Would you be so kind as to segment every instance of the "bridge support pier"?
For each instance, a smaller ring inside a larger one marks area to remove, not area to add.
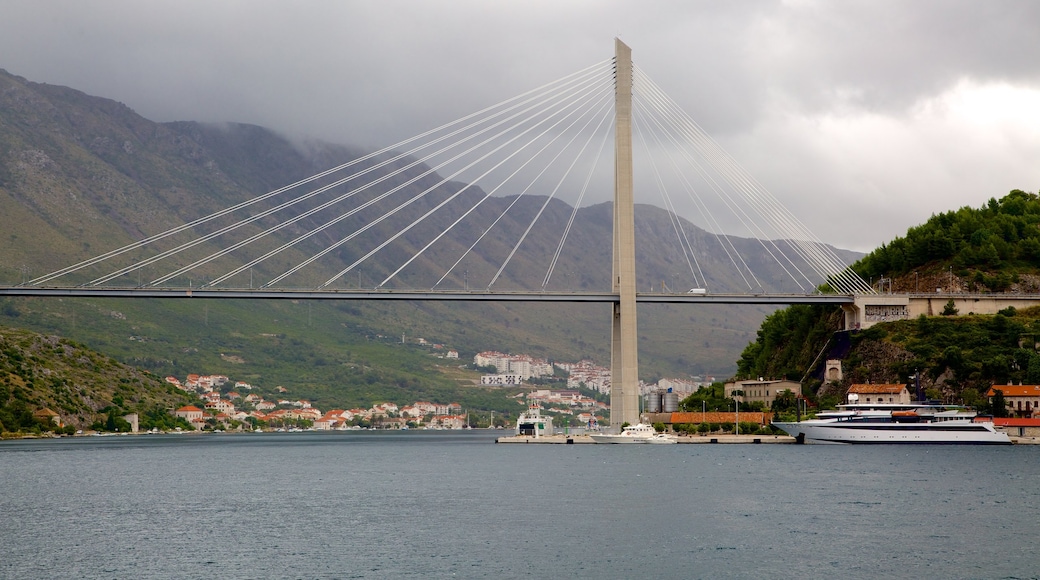
[[[631,112],[632,108],[632,68],[631,49],[616,38],[615,77],[615,179],[613,237],[613,268],[612,291],[619,296],[619,302],[614,305],[612,315],[611,406],[611,427],[616,430],[623,423],[639,423],[639,388],[637,342],[634,221],[632,140]]]

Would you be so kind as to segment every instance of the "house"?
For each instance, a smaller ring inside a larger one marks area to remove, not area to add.
[[[417,418],[421,418],[424,414],[420,409],[415,406],[405,406],[400,409],[400,412],[403,417]]]
[[[1040,385],[994,385],[986,392],[991,404],[997,390],[1002,392],[1008,412],[1015,417],[1026,418],[1031,418],[1035,416],[1040,416]]]
[[[429,428],[440,429],[462,429],[465,424],[465,417],[458,415],[436,415],[430,419],[427,425]]]
[[[905,384],[853,384],[848,390],[846,398],[848,403],[889,403],[906,404],[912,402],[910,394]]]
[[[205,414],[203,410],[193,405],[188,405],[177,409],[174,413],[175,416],[186,419],[190,424],[197,420],[202,420]]]
[[[734,393],[738,391],[743,394],[738,396],[741,403],[762,402],[766,408],[770,408],[777,396],[786,391],[790,391],[797,396],[801,395],[801,385],[798,381],[765,379],[760,378],[727,383],[723,386],[726,398],[734,398]]]
[[[61,420],[59,414],[48,408],[44,408],[33,413],[34,418],[45,423],[51,423],[58,426],[61,426]]]
[[[216,400],[210,400],[205,403],[206,410],[212,411],[218,413],[224,413],[229,414],[235,411],[234,405],[229,401],[217,398]]]
[[[408,418],[389,418],[387,419],[383,419],[379,424],[379,428],[389,430],[398,430],[407,429]]]
[[[313,422],[313,426],[315,430],[332,430],[341,419],[332,410]]]
[[[418,401],[413,404],[413,407],[419,411],[423,415],[425,415],[437,413],[438,405],[431,402],[425,401]]]

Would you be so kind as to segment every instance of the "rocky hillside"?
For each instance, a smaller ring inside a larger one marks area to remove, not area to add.
[[[80,429],[87,428],[96,421],[104,420],[109,411],[118,416],[138,412],[146,429],[151,427],[156,419],[164,421],[170,410],[186,403],[189,399],[184,393],[168,385],[155,376],[56,336],[46,336],[23,330],[0,327],[0,431],[34,431],[41,416],[47,425],[51,421],[39,413],[45,409],[56,413],[61,424]]]
[[[1008,309],[994,315],[963,316],[951,305],[941,314],[878,324],[863,332],[838,332],[842,318],[837,308],[798,306],[779,311],[766,318],[755,342],[746,348],[738,364],[741,376],[784,376],[797,380],[805,378],[805,392],[833,402],[841,399],[851,383],[909,383],[919,371],[922,385],[932,397],[974,405],[993,384],[1040,384],[1040,308]],[[907,236],[895,239],[852,265],[864,278],[876,280],[880,291],[919,293],[1040,293],[1040,196],[1015,189],[1002,199],[992,199],[980,208],[966,208],[934,215],[928,222],[910,229]],[[837,384],[822,383],[822,362],[828,359],[842,359],[844,379]]]

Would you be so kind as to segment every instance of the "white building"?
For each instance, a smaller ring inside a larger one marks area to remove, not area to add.
[[[481,385],[492,386],[519,386],[523,384],[523,375],[519,374],[499,374],[497,375],[483,375],[481,378]]]

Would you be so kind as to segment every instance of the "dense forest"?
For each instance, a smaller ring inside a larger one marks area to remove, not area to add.
[[[1040,200],[1037,195],[1019,190],[1014,190],[1002,199],[991,198],[983,207],[976,209],[967,207],[935,215],[924,224],[909,229],[905,237],[899,237],[873,251],[851,267],[866,280],[878,280],[882,278],[901,279],[904,292],[930,288],[920,284],[922,275],[953,271],[966,291],[1004,292],[1025,284],[1029,291],[1036,291],[1035,282],[1024,282],[1023,277],[1035,277],[1040,271]]]
[[[841,333],[841,311],[833,307],[798,305],[775,312],[760,327],[755,341],[746,347],[738,362],[738,377],[784,377],[803,381],[804,393],[832,404],[850,384],[870,382],[909,383],[917,372],[930,396],[953,402],[980,403],[990,385],[1011,383],[1040,384],[1040,309],[1006,309],[995,315],[961,316],[951,305],[940,315],[880,324],[861,332]],[[1037,292],[1040,278],[1040,196],[1015,189],[1002,199],[991,199],[979,209],[965,208],[937,215],[861,259],[851,268],[882,291],[925,292],[946,288],[959,292]],[[841,344],[844,378],[841,384],[823,388],[819,369],[824,357],[833,352]]]

